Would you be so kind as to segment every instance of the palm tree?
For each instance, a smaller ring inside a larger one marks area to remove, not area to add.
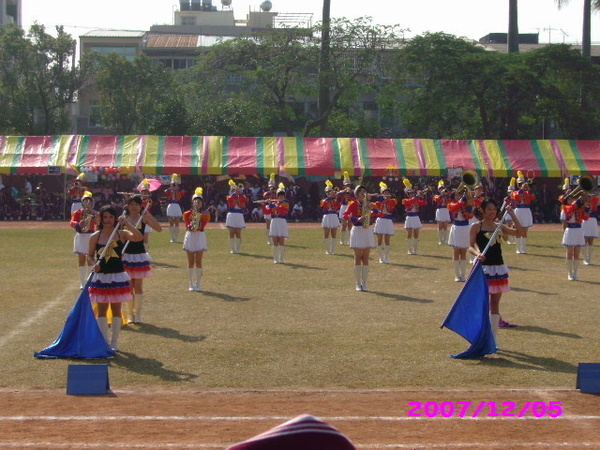
[[[590,58],[591,54],[591,18],[592,10],[600,10],[600,0],[584,0],[583,20],[582,39],[582,56],[585,58]],[[570,0],[555,0],[559,9],[563,6],[568,4]]]
[[[509,12],[508,35],[508,53],[519,53],[519,43],[518,20],[518,0],[509,0]]]

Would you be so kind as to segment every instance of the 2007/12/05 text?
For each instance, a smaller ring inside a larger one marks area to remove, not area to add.
[[[561,401],[527,401],[520,405],[512,401],[495,402],[497,401],[481,401],[477,402],[469,401],[442,401],[444,402],[430,401],[423,402],[417,401],[412,401],[407,403],[410,409],[407,412],[407,416],[414,417],[469,417],[474,418],[482,416],[485,417],[524,417],[528,415],[539,418],[542,417],[558,417],[562,415],[563,411]]]

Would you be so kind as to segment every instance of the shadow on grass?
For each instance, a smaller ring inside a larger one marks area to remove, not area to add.
[[[437,255],[423,254],[416,255],[414,256],[418,256],[426,258],[435,259],[446,261],[452,261],[452,255],[449,253],[447,256]]]
[[[111,360],[111,365],[117,366],[127,370],[133,373],[155,376],[165,381],[179,382],[184,381],[191,381],[197,378],[199,375],[190,373],[174,371],[164,367],[163,363],[153,358],[142,358],[132,353],[119,351],[117,357]]]
[[[234,296],[220,292],[206,291],[203,290],[200,294],[204,295],[205,296],[213,297],[229,302],[241,302],[250,301],[250,297],[244,297]]]
[[[548,296],[557,295],[556,293],[552,292],[545,292],[534,290],[522,288],[511,286],[510,289],[515,292],[522,292],[535,293],[533,294]]]
[[[522,331],[527,332],[531,332],[550,335],[557,336],[574,339],[582,339],[582,336],[573,333],[569,333],[554,331],[547,328],[536,326],[524,326],[518,325],[520,326],[510,329],[513,331],[518,332]]]
[[[130,326],[123,327],[123,331],[155,335],[171,339],[179,340],[183,342],[200,342],[205,340],[206,336],[192,336],[182,335],[180,331],[175,329],[164,327],[160,327],[150,324],[144,323]]]
[[[395,301],[401,301],[419,303],[432,303],[435,301],[428,299],[424,299],[395,294],[392,294],[370,290],[365,293],[374,295]]]
[[[497,355],[489,358],[481,358],[479,361],[480,363],[488,366],[534,370],[565,373],[573,374],[577,373],[577,366],[567,362],[559,360],[555,358],[535,356],[524,353],[507,350],[501,350]]]
[[[182,265],[176,265],[158,262],[157,262],[153,260],[150,264],[154,267],[167,268],[181,268],[184,266]]]
[[[393,263],[387,263],[386,265],[408,269],[428,270],[429,271],[438,271],[441,270],[437,267],[422,266],[409,264]]]

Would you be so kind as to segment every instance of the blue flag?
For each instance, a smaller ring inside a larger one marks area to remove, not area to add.
[[[489,312],[489,295],[487,281],[480,261],[477,261],[458,296],[453,306],[442,325],[463,337],[471,344],[470,348],[461,353],[450,355],[454,358],[480,358],[487,354],[492,354],[496,352],[497,348],[491,327]]]
[[[86,359],[105,358],[115,356],[115,352],[106,342],[100,330],[93,312],[90,300],[88,289],[91,278],[90,276],[77,301],[71,310],[66,320],[63,330],[56,340],[47,348],[39,352],[34,352],[35,358],[47,358],[51,359],[64,358],[82,358]]]

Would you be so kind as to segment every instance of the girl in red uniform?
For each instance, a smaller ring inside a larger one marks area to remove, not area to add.
[[[82,185],[82,184],[85,179],[85,174],[80,172],[67,192],[69,196],[70,195],[72,203],[71,204],[71,214],[78,210],[82,208],[82,198],[85,192],[90,190],[87,187]]]
[[[352,188],[352,184],[347,171],[345,171],[343,175],[343,189],[337,193],[337,199],[340,203],[339,217],[341,222],[340,245],[351,245],[347,237],[347,233],[351,225],[344,217],[345,212],[351,201],[355,200],[356,197]]]
[[[76,233],[74,239],[73,252],[78,255],[78,260],[80,284],[80,289],[83,289],[88,277],[89,271],[86,262],[89,249],[89,241],[92,234],[96,231],[96,227],[98,220],[98,212],[93,210],[92,192],[86,191],[83,195],[81,202],[82,208],[75,211],[71,217],[70,226],[75,229]]]
[[[421,192],[415,192],[409,180],[405,178],[403,181],[405,186],[405,192],[408,198],[403,199],[402,203],[406,211],[406,216],[404,228],[407,230],[407,240],[408,254],[413,255],[418,254],[418,246],[419,230],[423,227],[419,215],[420,208],[426,205],[425,199],[421,197]]]
[[[583,260],[585,265],[592,265],[592,259],[594,239],[599,238],[597,216],[598,218],[598,207],[600,200],[600,195],[592,194],[588,199],[585,205],[586,211],[589,217],[583,223],[583,229],[586,245],[583,249]]]
[[[580,253],[581,248],[585,246],[585,240],[582,225],[583,221],[588,219],[588,215],[585,210],[584,205],[585,200],[580,198],[576,199],[571,196],[566,196],[563,200],[563,209],[565,213],[565,228],[563,233],[562,244],[566,249],[567,280],[572,281],[578,281],[578,269]]]
[[[268,190],[263,193],[263,200],[262,205],[263,215],[265,222],[267,238],[267,244],[270,245],[272,244],[272,240],[270,236],[271,212],[267,207],[269,203],[277,198],[276,188],[275,173],[271,173],[270,178],[268,184]]]
[[[448,243],[449,226],[451,222],[450,214],[447,207],[449,202],[451,201],[451,197],[445,185],[444,180],[440,180],[438,183],[438,194],[433,197],[433,200],[436,205],[436,210],[435,219],[438,225],[438,241],[439,245],[447,245]]]
[[[376,207],[380,212],[375,222],[374,233],[377,237],[377,247],[379,258],[379,263],[388,263],[388,259],[390,248],[390,244],[391,236],[395,236],[393,217],[398,202],[395,198],[391,198],[391,191],[385,183],[380,182],[380,195],[375,203]]]
[[[469,247],[469,221],[473,216],[473,210],[471,205],[467,196],[463,196],[457,201],[453,201],[448,204],[448,208],[453,218],[453,223],[450,232],[448,244],[453,247],[453,256],[455,275],[455,281],[463,283],[466,279],[466,254]],[[456,191],[454,195],[460,195]]]
[[[203,188],[197,187],[192,198],[192,209],[187,211],[183,214],[183,218],[186,229],[183,245],[183,250],[186,251],[188,259],[189,285],[189,291],[201,291],[200,281],[203,271],[202,261],[204,252],[208,250],[206,237],[204,231],[207,224],[210,220],[210,213],[204,211],[205,206],[203,196]]]
[[[326,251],[326,254],[332,255],[335,254],[335,245],[337,234],[337,229],[340,225],[339,212],[341,205],[336,197],[332,182],[326,179],[325,198],[321,200],[320,207],[323,215],[321,223],[324,233],[324,239]]]
[[[167,209],[167,216],[169,220],[169,224],[171,237],[170,243],[177,243],[179,235],[179,225],[182,215],[182,211],[180,203],[185,194],[185,190],[180,188],[180,179],[178,174],[174,173],[171,177],[171,184],[170,188],[166,189],[165,193],[167,197],[168,204]]]
[[[245,227],[244,212],[246,211],[247,197],[242,194],[239,187],[235,183],[233,180],[229,180],[230,192],[226,199],[228,206],[228,213],[226,217],[226,226],[229,230],[230,240],[230,253],[239,254],[241,247],[241,232]]]
[[[516,253],[521,254],[527,253],[526,249],[528,229],[533,225],[533,216],[531,210],[531,204],[536,199],[535,195],[531,192],[529,184],[524,177],[522,171],[517,171],[518,176],[517,180],[518,190],[516,190],[510,195],[515,205],[515,212],[523,228],[523,233],[519,236],[517,236]]]
[[[366,187],[360,185],[355,188],[355,199],[350,202],[347,209],[344,214],[344,219],[349,221],[353,225],[350,233],[350,246],[354,252],[354,265],[356,280],[356,291],[368,291],[367,285],[369,270],[369,264],[370,250],[375,247],[374,235],[372,224],[375,217],[378,212],[374,203],[368,201],[368,196]]]
[[[272,217],[271,223],[270,236],[273,242],[273,253],[274,263],[279,264],[284,264],[285,239],[289,238],[287,219],[290,205],[285,196],[285,186],[280,182],[277,192],[277,200],[267,205]]]

